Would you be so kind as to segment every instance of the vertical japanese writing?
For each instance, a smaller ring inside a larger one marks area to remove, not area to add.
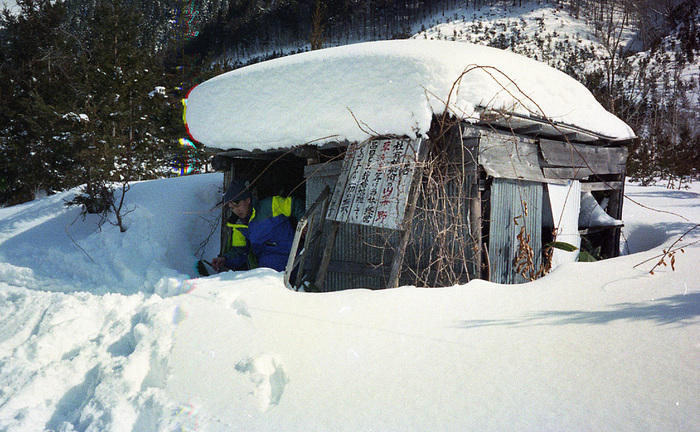
[[[331,220],[337,220],[340,204],[343,197],[347,182],[349,169],[354,163],[354,157],[358,144],[354,142],[348,145],[340,174],[336,183],[333,194],[329,203],[327,214],[327,218]]]
[[[349,148],[341,175],[334,191],[328,214],[328,219],[351,223],[396,229],[401,226],[415,169],[415,157],[417,153],[417,142],[397,139],[382,139]],[[331,213],[330,208],[337,208],[337,212]]]
[[[376,162],[377,154],[378,142],[374,139],[365,145],[366,154],[362,164],[363,170],[359,178],[357,189],[355,191],[355,198],[351,212],[348,218],[348,222],[363,224],[368,205],[368,193],[371,179],[373,175],[373,172],[377,170]]]
[[[357,190],[359,186],[364,169],[362,162],[365,158],[366,150],[366,146],[358,145],[352,155],[351,165],[348,168],[348,181],[340,203],[340,207],[338,213],[338,217],[342,220],[346,221],[351,213],[351,210],[354,202],[359,195]]]

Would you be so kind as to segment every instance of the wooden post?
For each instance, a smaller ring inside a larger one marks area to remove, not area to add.
[[[415,189],[412,193],[412,197],[405,216],[403,232],[399,246],[396,251],[393,258],[389,278],[387,284],[387,288],[393,288],[398,287],[401,269],[407,245],[411,235],[411,229],[415,206],[417,202],[418,191],[419,187],[415,187]]]
[[[285,283],[289,289],[298,289],[297,282],[303,279],[309,266],[305,265],[307,261],[313,261],[315,257],[315,252],[318,248],[317,245],[322,237],[322,233],[330,190],[327,186],[298,222],[292,246],[285,270]],[[297,253],[301,239],[305,232],[304,250],[298,257]],[[291,277],[296,268],[296,277],[294,281]]]
[[[331,230],[327,239],[322,258],[317,275],[315,283],[316,286],[319,291],[323,291],[323,286],[328,270],[332,253],[339,228],[341,222],[334,221],[331,225]]]
[[[479,182],[478,176],[475,176],[471,186],[470,197],[470,217],[469,221],[470,225],[470,230],[473,243],[473,249],[474,278],[479,279],[482,277],[482,235],[481,228],[482,224],[481,215],[482,211],[481,200],[481,195],[478,182]]]
[[[232,235],[231,230],[226,224],[231,212],[228,206],[224,203],[221,209],[221,227],[220,250],[220,254],[224,253],[229,249]],[[223,189],[225,194],[225,192],[234,178],[235,172],[235,163],[232,162],[229,169],[224,172]]]
[[[607,211],[609,215],[615,219],[620,220],[622,219],[622,209],[624,193],[624,185],[625,173],[619,174],[620,189],[610,191],[611,192]],[[620,241],[621,233],[621,227],[614,227],[609,237],[604,240],[601,252],[608,257],[615,257],[619,256]]]

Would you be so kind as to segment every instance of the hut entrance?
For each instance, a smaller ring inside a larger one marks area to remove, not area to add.
[[[262,198],[270,196],[294,196],[304,199],[306,192],[304,185],[304,174],[305,160],[289,153],[262,152],[258,154],[245,151],[231,151],[218,154],[213,160],[212,165],[215,170],[224,172],[224,190],[234,179],[244,181],[248,184],[252,194],[258,198]],[[230,243],[231,235],[231,229],[223,222],[221,233],[221,252],[225,251]],[[228,206],[222,206],[222,221],[227,221],[231,215],[231,211]]]

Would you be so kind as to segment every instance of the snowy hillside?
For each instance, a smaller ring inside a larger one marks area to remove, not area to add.
[[[577,77],[584,72],[585,61],[594,58],[601,58],[607,55],[599,39],[593,34],[593,30],[589,22],[583,18],[575,18],[562,9],[548,4],[527,3],[521,6],[505,5],[501,6],[481,7],[469,6],[446,10],[415,24],[408,31],[412,39],[425,39],[469,42],[509,50],[546,63]],[[237,56],[220,60],[224,63],[237,64],[249,62],[256,62],[274,55],[284,55],[311,50],[307,40],[282,46],[272,45],[267,50],[248,53],[246,57]],[[366,42],[368,40],[340,38],[329,35],[326,47]],[[631,28],[625,31],[624,40],[628,43],[633,43],[634,34]],[[567,69],[567,63],[573,63],[582,70]]]
[[[591,26],[585,19],[573,17],[565,11],[553,6],[527,4],[521,7],[496,7],[459,9],[446,13],[444,17],[437,17],[425,24],[412,38],[417,39],[453,40],[493,46],[509,50],[546,63],[560,70],[567,70],[566,64],[578,56],[581,67],[587,57],[602,57],[606,55],[604,48],[594,35]],[[631,41],[633,34],[628,30],[624,38]]]
[[[697,276],[700,250],[698,229],[685,236],[673,266],[662,266],[649,274],[661,251],[699,222],[700,185],[681,191],[628,184],[624,216],[627,255],[603,262],[568,264],[534,283],[506,286],[476,280],[466,285],[435,289],[407,287],[381,291],[355,290],[322,294],[295,293],[284,288],[281,274],[265,269],[192,279],[195,259],[214,255],[215,245],[200,246],[215,227],[221,175],[211,174],[133,184],[128,196],[127,233],[107,224],[99,231],[94,219],[80,220],[77,209],[62,206],[75,190],[0,211],[0,431],[259,431],[263,430],[488,431],[695,431],[700,421],[700,282]]]
[[[700,7],[696,7],[691,16],[677,26],[669,35],[665,36],[658,47],[654,50],[637,53],[631,57],[630,62],[634,70],[639,71],[626,81],[627,92],[637,98],[660,99],[667,105],[676,104],[683,110],[689,111],[696,121],[694,126],[696,131],[700,128],[700,108],[700,39],[700,34],[697,29],[700,22]],[[653,77],[651,81],[656,83],[655,88],[644,87],[643,79]],[[686,33],[686,38],[680,35]],[[688,36],[694,33],[695,37]]]

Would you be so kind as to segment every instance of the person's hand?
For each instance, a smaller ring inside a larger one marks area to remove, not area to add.
[[[225,265],[226,259],[225,257],[216,257],[211,260],[211,265],[214,270],[218,272],[219,272],[221,267]]]

